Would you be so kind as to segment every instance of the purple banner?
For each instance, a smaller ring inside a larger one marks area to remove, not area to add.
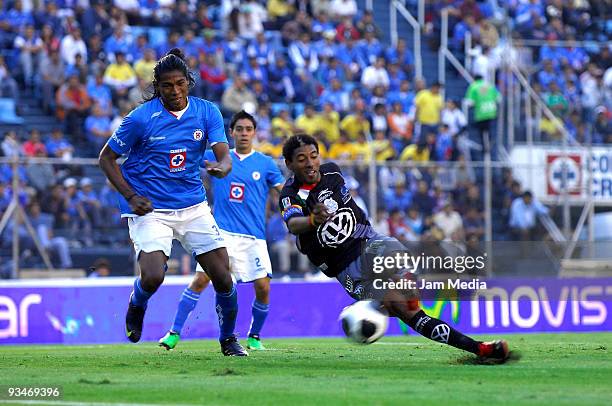
[[[612,281],[608,278],[582,278],[578,279],[487,280],[487,289],[476,293],[473,301],[424,301],[421,306],[432,316],[442,318],[466,333],[563,332],[612,331],[612,321],[609,316],[612,311]],[[73,344],[126,342],[124,331],[124,317],[132,282],[128,277],[94,280],[5,282],[0,285],[0,344]],[[352,302],[338,283],[299,282],[295,283],[273,283],[271,291],[271,310],[262,334],[266,337],[291,337],[342,336],[342,331],[337,318],[342,308]],[[143,341],[158,340],[171,325],[181,293],[191,278],[169,277],[150,302],[145,319]],[[183,330],[183,338],[215,338],[219,332],[214,308],[214,292],[210,288],[202,296],[198,305]],[[250,323],[253,289],[250,284],[238,286],[240,310],[236,329],[240,337],[246,337]],[[396,322],[391,322],[388,334],[402,334],[405,328]]]

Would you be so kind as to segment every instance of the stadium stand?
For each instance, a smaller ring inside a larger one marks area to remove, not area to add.
[[[45,148],[34,155],[63,158],[64,162],[50,167],[50,185],[39,186],[25,166],[20,171],[24,207],[39,201],[43,212],[52,216],[54,235],[66,239],[76,267],[88,267],[97,256],[110,257],[114,268],[132,272],[125,259],[130,255],[116,248],[129,246],[126,226],[115,216],[114,192],[96,166],[71,164],[72,158],[93,158],[127,112],[139,103],[146,92],[155,60],[175,45],[183,49],[198,80],[192,94],[210,99],[219,105],[226,120],[242,107],[256,114],[259,124],[259,150],[279,159],[283,138],[298,128],[316,136],[324,155],[343,160],[346,173],[362,186],[356,192],[366,200],[370,189],[366,163],[376,160],[378,210],[372,220],[402,240],[432,239],[465,243],[483,241],[482,173],[472,170],[464,143],[473,135],[460,106],[468,85],[450,66],[440,92],[436,89],[441,10],[449,11],[449,45],[461,61],[471,60],[470,72],[485,76],[500,65],[499,44],[509,40],[502,27],[511,27],[517,55],[533,87],[563,123],[575,142],[612,143],[612,59],[610,45],[612,25],[597,1],[514,0],[506,2],[463,0],[426,1],[422,55],[413,55],[413,31],[405,19],[398,19],[398,44],[391,45],[390,8],[376,3],[372,10],[366,10],[366,1],[286,0],[141,2],[137,10],[118,2],[92,0],[83,2],[45,1],[36,10],[30,1],[12,0],[0,4],[0,128],[3,156],[26,156],[27,134],[38,129]],[[511,240],[512,206],[524,191],[508,168],[493,174],[493,240]],[[8,206],[12,194],[10,166],[0,166],[0,215]],[[561,137],[552,123],[542,120],[537,139],[558,144]],[[0,242],[0,258],[10,255],[11,235],[6,229]],[[41,263],[37,255],[23,256],[24,267]],[[501,90],[505,78],[499,71],[490,78]],[[421,57],[424,77],[415,77],[415,60]],[[416,16],[418,0],[405,0],[406,8]],[[465,56],[464,42],[469,31],[473,46]],[[525,132],[526,120],[519,120],[519,140]],[[534,237],[545,238],[545,230],[536,228]],[[347,145],[336,155],[339,139]],[[531,40],[540,40],[542,45],[525,45]]]

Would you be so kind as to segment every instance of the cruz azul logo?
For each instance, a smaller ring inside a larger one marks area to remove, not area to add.
[[[169,166],[170,172],[178,172],[186,170],[186,148],[181,149],[171,150],[169,156]]]
[[[232,182],[230,188],[230,193],[229,200],[233,202],[237,202],[242,203],[244,199],[245,186],[246,185],[242,183]]]
[[[193,137],[195,141],[200,141],[202,139],[203,135],[203,131],[200,129],[196,129],[193,133]]]
[[[547,182],[547,194],[550,196],[557,196],[563,194],[566,190],[569,195],[576,196],[580,196],[582,183],[581,175],[582,158],[580,154],[569,154],[565,155],[549,153],[546,158],[547,168],[546,178]]]

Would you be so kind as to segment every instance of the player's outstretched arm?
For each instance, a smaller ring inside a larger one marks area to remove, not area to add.
[[[106,144],[100,153],[99,158],[99,164],[101,169],[109,180],[117,190],[128,202],[134,214],[143,215],[153,210],[150,200],[145,197],[139,195],[132,189],[123,176],[120,168],[116,161],[120,156]]]
[[[311,232],[326,221],[330,217],[330,213],[328,213],[326,207],[321,203],[317,203],[309,216],[299,216],[293,217],[288,220],[287,225],[289,232],[295,235]]]
[[[231,158],[229,154],[229,147],[227,143],[223,142],[220,142],[213,145],[212,148],[216,158],[216,162],[210,161],[205,161],[205,166],[207,171],[209,175],[219,178],[222,178],[228,175],[232,168],[232,162]]]

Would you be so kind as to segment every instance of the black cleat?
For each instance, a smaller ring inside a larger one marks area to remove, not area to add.
[[[248,356],[248,352],[242,347],[235,336],[232,336],[220,341],[221,349],[223,355],[228,356]]]
[[[126,315],[126,326],[125,324],[127,338],[132,342],[135,343],[139,341],[141,337],[144,317],[145,312],[146,308],[138,306],[133,305],[131,302],[131,295],[130,300],[128,305],[128,309]]]

